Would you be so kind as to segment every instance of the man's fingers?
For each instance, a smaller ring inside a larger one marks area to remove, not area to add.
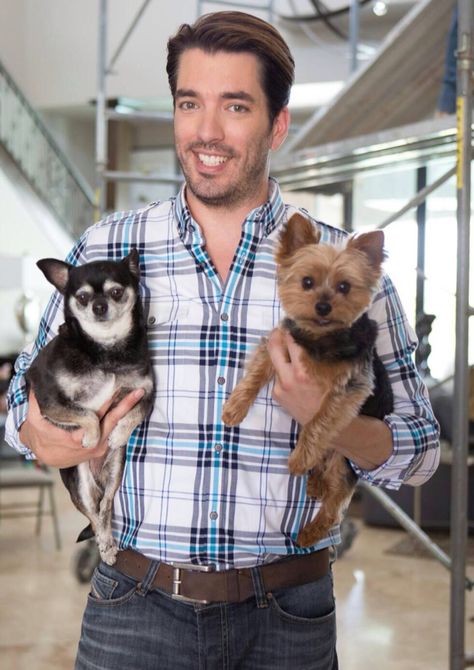
[[[107,437],[120,420],[122,418],[137,404],[144,394],[144,389],[136,389],[128,394],[114,407],[107,413],[102,421],[103,433],[103,437]]]
[[[66,431],[47,420],[42,414],[34,392],[30,389],[28,401],[28,409],[27,420],[35,429],[44,432],[46,430],[51,440],[60,441],[65,445],[68,444],[72,446],[81,447],[84,433],[84,429],[79,429],[72,431]]]
[[[100,420],[105,416],[113,404],[114,400],[115,400],[115,396],[113,396],[107,400],[100,408],[97,412],[97,414]]]

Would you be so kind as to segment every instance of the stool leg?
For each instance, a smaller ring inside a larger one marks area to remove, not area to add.
[[[56,546],[57,550],[61,550],[61,543],[57,513],[53,488],[52,484],[49,488],[50,509],[52,517],[54,529]]]
[[[36,534],[39,535],[41,530],[43,511],[44,497],[44,487],[40,486],[39,496],[38,503],[37,511]]]

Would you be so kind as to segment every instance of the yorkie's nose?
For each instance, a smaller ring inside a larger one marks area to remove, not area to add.
[[[92,309],[93,313],[97,316],[102,316],[106,314],[108,307],[106,299],[102,299],[98,298],[100,299],[95,300],[93,304]]]
[[[332,308],[331,304],[327,302],[317,302],[315,308],[318,315],[323,317],[328,315],[331,312]]]

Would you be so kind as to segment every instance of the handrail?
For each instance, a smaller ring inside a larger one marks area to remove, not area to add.
[[[61,224],[76,238],[93,222],[95,205],[93,191],[60,148],[38,113],[33,108],[0,61],[0,143],[38,194],[54,214]]]

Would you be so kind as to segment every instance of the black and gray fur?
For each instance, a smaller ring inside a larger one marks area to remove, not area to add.
[[[121,261],[96,261],[76,267],[55,259],[41,259],[37,264],[48,280],[63,294],[65,322],[60,326],[58,335],[42,349],[27,373],[27,384],[33,389],[43,417],[55,425],[66,430],[84,429],[83,447],[94,448],[99,443],[101,427],[96,412],[111,398],[117,403],[129,392],[137,388],[144,389],[145,395],[118,423],[109,436],[109,449],[99,472],[93,472],[88,461],[77,466],[61,469],[61,476],[77,508],[89,518],[103,561],[114,564],[117,550],[112,534],[111,521],[113,498],[122,478],[126,445],[133,430],[144,420],[152,407],[154,384],[143,313],[138,291],[139,279],[139,254],[135,249]],[[88,534],[86,528],[78,538],[85,539]]]

